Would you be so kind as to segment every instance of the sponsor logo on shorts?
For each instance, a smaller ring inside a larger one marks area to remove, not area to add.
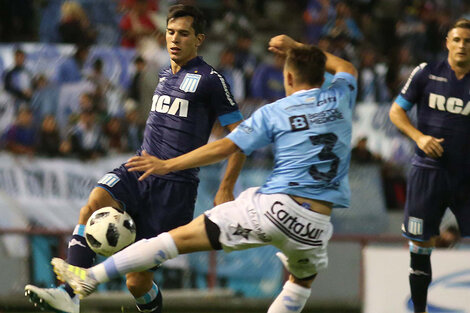
[[[300,221],[297,216],[293,216],[287,211],[283,209],[284,204],[277,200],[271,207],[271,209],[264,214],[275,226],[291,239],[301,243],[313,246],[322,246],[322,241],[320,237],[323,233],[325,229],[317,228],[312,222]]]
[[[116,174],[105,174],[98,182],[98,184],[101,184],[106,185],[110,187],[112,187],[121,180],[120,179]]]
[[[235,226],[231,225],[230,227],[236,230],[231,234],[233,235],[237,235],[241,236],[246,239],[248,239],[249,235],[249,233],[253,230],[251,229],[246,228],[242,227],[238,222],[237,226]]]
[[[423,220],[418,218],[413,217],[409,217],[408,224],[408,233],[415,235],[422,235],[423,233]]]

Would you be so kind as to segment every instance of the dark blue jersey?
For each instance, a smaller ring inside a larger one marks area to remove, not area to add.
[[[470,172],[470,73],[460,80],[457,79],[447,60],[430,64],[423,63],[414,70],[395,102],[407,111],[415,104],[417,104],[418,129],[424,134],[439,138],[444,138],[443,147],[444,153],[436,162],[432,160],[423,160],[426,167],[431,164],[451,170],[464,171]],[[416,154],[422,158],[426,158],[425,153],[416,147]]]
[[[196,57],[183,66],[178,73],[173,74],[170,67],[163,69],[159,75],[159,81],[152,100],[152,105],[146,125],[142,148],[150,154],[162,159],[169,159],[186,153],[207,143],[213,125],[217,117],[223,127],[243,119],[231,94],[229,87],[222,76],[217,72],[200,57]],[[176,180],[188,180],[197,181],[198,168],[166,174],[165,178]]]

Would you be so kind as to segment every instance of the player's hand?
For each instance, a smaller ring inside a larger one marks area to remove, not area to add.
[[[219,188],[215,196],[213,204],[216,206],[226,202],[233,201],[234,199],[233,192],[230,190],[223,188]]]
[[[416,142],[419,148],[428,156],[433,158],[437,158],[441,157],[444,151],[444,150],[441,144],[444,140],[443,138],[439,138],[439,139],[431,136],[426,135],[420,136]]]
[[[137,171],[144,173],[139,177],[139,181],[141,181],[153,174],[164,175],[170,172],[166,166],[166,161],[158,158],[149,154],[143,149],[141,156],[135,156],[130,158],[125,165],[130,172]]]
[[[286,35],[279,35],[270,39],[269,44],[268,50],[274,53],[278,54],[282,56],[286,56],[288,50],[297,46],[298,45],[302,45],[290,37]]]

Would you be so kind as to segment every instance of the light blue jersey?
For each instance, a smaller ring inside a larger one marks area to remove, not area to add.
[[[226,137],[231,140],[247,155],[255,150],[267,145],[273,143],[275,165],[273,171],[259,191],[266,194],[281,193],[330,202],[336,207],[349,207],[350,193],[348,178],[351,144],[352,111],[355,103],[357,88],[356,78],[347,73],[337,73],[328,89],[315,89],[299,91],[289,96],[262,107],[253,113],[251,117],[243,122],[231,133]]]

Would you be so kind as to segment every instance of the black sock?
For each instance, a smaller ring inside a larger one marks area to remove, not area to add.
[[[151,301],[151,302],[144,304],[136,304],[137,307],[140,312],[153,313],[161,313],[162,311],[162,297],[161,292],[159,289],[156,298]]]
[[[74,234],[69,242],[67,253],[67,262],[72,265],[79,266],[84,268],[88,268],[92,266],[96,255],[89,247],[85,239],[82,235],[78,234]],[[67,284],[65,284],[65,289],[71,297],[75,296],[72,288]]]
[[[419,254],[411,252],[410,253],[411,260],[410,265],[410,270],[409,279],[411,292],[411,296],[414,306],[414,312],[425,312],[426,310],[428,287],[432,280],[432,272],[431,267],[430,254]]]

